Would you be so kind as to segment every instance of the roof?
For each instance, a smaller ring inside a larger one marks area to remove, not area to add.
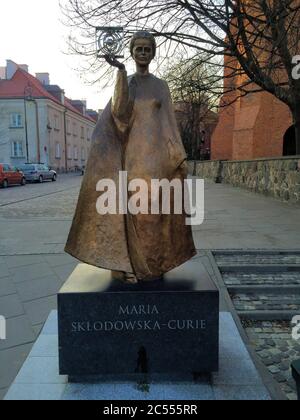
[[[89,115],[84,115],[77,109],[71,104],[70,99],[65,97],[64,103],[61,102],[45,89],[40,81],[36,78],[19,67],[12,78],[13,79],[7,80],[0,80],[0,99],[8,99],[14,98],[18,99],[24,97],[26,93],[26,89],[30,89],[30,97],[37,99],[43,98],[48,99],[60,105],[91,122],[96,123],[97,121]]]

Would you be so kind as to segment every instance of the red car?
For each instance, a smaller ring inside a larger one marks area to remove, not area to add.
[[[17,171],[14,167],[8,164],[0,164],[0,185],[4,188],[6,188],[11,185],[20,185],[24,186],[26,184],[26,180],[24,175],[22,171]]]

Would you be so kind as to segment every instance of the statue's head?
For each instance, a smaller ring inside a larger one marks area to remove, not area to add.
[[[130,44],[130,51],[132,56],[137,63],[141,65],[149,65],[151,61],[152,61],[156,54],[156,42],[154,36],[150,33],[146,31],[137,31],[132,37]]]

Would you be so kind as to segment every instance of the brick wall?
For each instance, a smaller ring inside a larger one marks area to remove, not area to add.
[[[280,158],[283,154],[283,141],[285,133],[293,123],[291,112],[285,104],[269,93],[265,92],[258,92],[239,99],[228,107],[220,109],[219,116],[219,122],[212,136],[212,151],[211,158],[214,160],[221,159],[240,160],[262,158],[271,156]],[[229,103],[228,95],[224,95],[223,103],[226,99]]]

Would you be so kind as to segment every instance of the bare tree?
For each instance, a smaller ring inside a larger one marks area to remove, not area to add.
[[[300,0],[122,0],[65,0],[64,11],[70,25],[76,30],[70,40],[74,52],[89,56],[94,55],[94,28],[99,25],[122,24],[126,29],[126,37],[136,30],[141,29],[149,30],[160,38],[164,56],[174,52],[174,43],[187,51],[204,52],[208,63],[216,67],[224,67],[224,95],[220,105],[224,106],[234,102],[238,97],[263,90],[272,94],[289,107],[294,119],[296,138],[296,152],[300,155],[300,77],[295,77],[294,58],[299,50],[300,12]],[[95,68],[92,64],[91,69]]]
[[[207,130],[212,122],[211,117],[217,109],[217,103],[219,98],[218,93],[221,89],[220,79],[218,74],[213,73],[211,67],[205,64],[206,58],[203,53],[192,58],[186,59],[182,57],[177,59],[174,63],[168,65],[163,75],[164,79],[168,82],[173,100],[184,145],[190,160],[203,160],[209,156],[210,151],[206,150],[206,144]]]

